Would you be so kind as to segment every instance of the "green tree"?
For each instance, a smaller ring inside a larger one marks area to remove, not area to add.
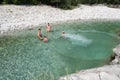
[[[12,3],[15,4],[19,4],[19,1],[17,0],[13,0]]]
[[[31,4],[37,4],[39,2],[36,0],[30,0],[32,1]]]
[[[76,6],[79,4],[79,0],[69,0],[71,1],[71,5]]]
[[[0,0],[0,4],[2,4],[3,0]]]
[[[120,4],[120,0],[114,0],[114,3],[112,4]]]
[[[114,4],[120,4],[120,0],[0,0],[0,4],[3,4],[1,3],[6,4],[39,4],[40,3],[50,5],[57,7],[64,8],[65,9],[69,9],[73,8],[73,7],[78,5],[79,3],[84,4],[97,4],[101,3]]]
[[[60,5],[60,7],[66,9],[70,9],[71,7],[71,0],[61,0]]]
[[[2,4],[8,4],[8,0],[3,0]]]

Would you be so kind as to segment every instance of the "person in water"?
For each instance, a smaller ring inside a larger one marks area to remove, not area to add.
[[[50,32],[51,31],[51,27],[49,22],[46,27],[47,32]]]
[[[39,40],[43,40],[41,32],[41,29],[38,29],[38,33],[37,36]]]
[[[65,32],[63,31],[62,30],[61,36],[65,36]]]
[[[48,42],[48,39],[45,35],[43,39],[44,42]]]

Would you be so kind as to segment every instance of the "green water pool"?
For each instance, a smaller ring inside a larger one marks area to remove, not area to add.
[[[48,43],[44,43],[43,41],[38,40],[37,35],[37,30],[39,27],[32,30],[26,30],[18,32],[12,32],[8,34],[10,35],[5,35],[0,37],[0,80],[56,80],[61,76],[79,71],[82,69],[86,69],[105,65],[109,63],[110,56],[113,54],[112,49],[117,45],[120,43],[120,38],[116,35],[119,33],[120,29],[120,21],[113,21],[94,20],[90,21],[83,21],[69,22],[58,24],[52,24],[52,32],[48,33],[46,33],[45,28],[44,26],[40,27],[42,30],[42,34],[47,36],[49,38],[49,42]],[[65,37],[61,37],[61,32],[63,31],[67,32],[66,33]]]

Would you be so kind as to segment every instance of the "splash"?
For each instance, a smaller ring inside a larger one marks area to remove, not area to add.
[[[92,42],[93,41],[89,39],[84,36],[80,35],[70,34],[65,34],[65,37],[69,38],[72,42],[72,44],[83,46],[85,47],[91,44]]]
[[[120,39],[120,36],[117,35],[112,33],[99,31],[95,30],[85,30],[87,31],[83,30],[79,30],[80,32],[91,33],[99,33],[109,35],[114,37],[118,39]]]

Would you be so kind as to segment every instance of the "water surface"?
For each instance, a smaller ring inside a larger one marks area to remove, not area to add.
[[[119,33],[120,29],[120,22],[118,21],[78,21],[74,22],[70,22],[61,24],[52,24],[52,32],[46,34],[45,27],[41,27],[42,31],[42,34],[47,36],[49,38],[49,42],[48,43],[44,43],[43,41],[38,40],[37,35],[37,30],[38,28],[31,30],[20,31],[20,32],[9,33],[9,35],[5,35],[0,37],[0,80],[55,80],[59,78],[61,76],[78,71],[82,69],[86,69],[101,66],[108,64],[110,57],[111,56],[113,52],[112,51],[113,48],[120,43],[120,38],[115,34]],[[61,37],[61,31],[65,31],[66,34],[65,37]]]

